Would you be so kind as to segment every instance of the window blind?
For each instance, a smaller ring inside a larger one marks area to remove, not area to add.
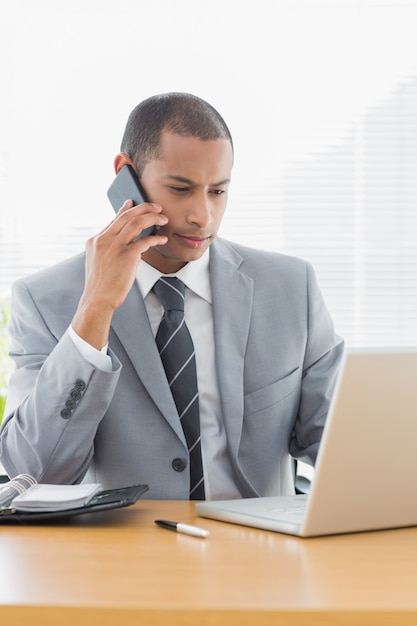
[[[0,298],[8,300],[12,280],[83,250],[85,240],[112,218],[104,193],[113,176],[109,165],[117,149],[126,115],[141,98],[160,91],[179,90],[195,92],[214,104],[230,124],[236,147],[236,166],[228,208],[220,234],[248,245],[302,257],[312,262],[337,329],[349,345],[417,345],[417,39],[415,35],[417,3],[411,0],[344,0],[340,2],[317,0],[244,2],[234,9],[222,0],[201,3],[210,10],[203,26],[190,0],[161,0],[153,5],[123,0],[116,6],[106,1],[74,0],[57,8],[52,0],[40,3],[24,2],[9,7],[0,25],[0,52],[6,68],[4,75],[6,97],[0,102]],[[156,47],[153,30],[142,32],[140,42],[123,36],[126,19],[158,25],[160,33]],[[121,67],[112,53],[118,40],[123,41],[126,61]],[[180,10],[186,40],[171,30]],[[227,33],[227,47],[213,40],[213,33]],[[47,162],[52,189],[46,189],[44,169]],[[80,160],[80,151],[88,153],[89,169]],[[95,27],[100,13],[100,33]]]

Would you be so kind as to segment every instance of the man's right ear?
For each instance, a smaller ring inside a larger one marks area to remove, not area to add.
[[[115,173],[118,174],[121,168],[125,165],[130,165],[135,169],[136,169],[132,161],[129,156],[125,153],[121,152],[122,153],[118,153],[114,160],[114,165]]]

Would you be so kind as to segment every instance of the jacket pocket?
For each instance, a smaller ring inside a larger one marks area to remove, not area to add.
[[[244,403],[244,417],[252,415],[277,404],[293,393],[299,388],[300,382],[299,367],[286,376],[268,385],[245,396]]]

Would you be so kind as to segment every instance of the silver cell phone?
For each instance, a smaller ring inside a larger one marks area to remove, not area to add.
[[[107,195],[116,214],[123,205],[126,200],[131,199],[135,206],[148,201],[146,195],[134,170],[130,165],[126,164],[120,170],[107,192]],[[159,230],[155,225],[142,231],[136,239],[146,236],[153,235]]]

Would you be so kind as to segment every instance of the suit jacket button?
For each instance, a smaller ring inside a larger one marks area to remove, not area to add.
[[[79,379],[77,379],[74,385],[74,388],[79,391],[81,392],[85,390],[86,386],[85,382],[83,380]]]
[[[67,408],[63,408],[60,414],[63,419],[68,419],[71,417],[72,413],[72,411]]]
[[[187,464],[186,460],[182,458],[175,458],[172,462],[172,466],[175,471],[180,472],[184,471],[185,467],[186,469]]]
[[[74,387],[71,391],[70,394],[71,398],[75,401],[77,402],[81,399],[82,395],[81,392]]]

